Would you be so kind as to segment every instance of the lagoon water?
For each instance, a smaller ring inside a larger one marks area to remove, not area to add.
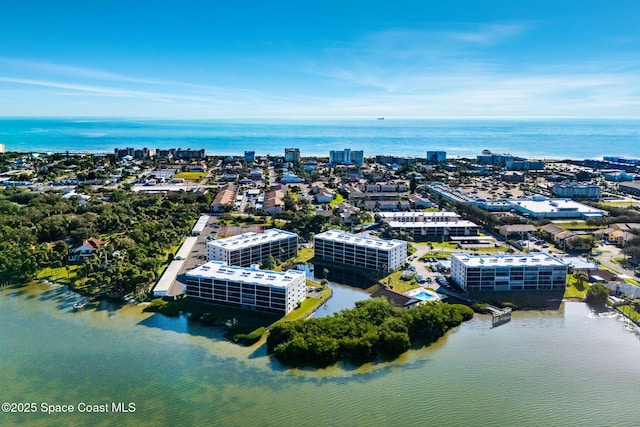
[[[55,285],[40,284],[19,288],[0,289],[0,399],[4,402],[27,402],[59,404],[134,402],[134,413],[74,413],[61,415],[0,413],[0,425],[142,425],[307,426],[437,425],[442,426],[634,426],[639,424],[637,405],[640,398],[640,341],[615,315],[592,313],[584,303],[565,302],[558,312],[515,312],[512,322],[491,330],[491,318],[480,316],[455,329],[431,347],[410,351],[397,361],[356,367],[340,366],[319,370],[286,370],[264,354],[264,346],[245,348],[228,343],[214,330],[189,323],[184,317],[173,319],[141,312],[140,307],[105,304],[73,314],[72,306],[78,297]]]
[[[384,154],[425,157],[428,149],[446,151],[448,157],[474,157],[486,149],[496,153],[507,153],[528,157],[552,159],[578,158],[600,158],[605,155],[640,158],[640,120],[636,119],[397,119],[389,118],[385,120],[335,119],[192,120],[157,120],[64,118],[46,119],[28,119],[0,118],[0,143],[4,143],[6,151],[40,152],[63,151],[100,152],[113,152],[113,148],[205,148],[208,155],[242,155],[245,150],[255,150],[258,155],[272,154],[282,155],[285,147],[299,147],[302,156],[328,156],[329,151],[347,148],[364,151],[365,157]]]

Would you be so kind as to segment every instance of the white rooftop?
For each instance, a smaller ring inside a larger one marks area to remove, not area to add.
[[[400,228],[423,227],[435,227],[439,228],[452,227],[450,228],[459,227],[478,227],[477,224],[467,220],[459,220],[457,221],[393,221],[389,221],[389,225],[393,228]]]
[[[318,234],[314,237],[336,242],[348,243],[356,245],[381,249],[388,249],[406,245],[406,241],[396,240],[385,240],[373,238],[362,235],[357,235],[343,232],[339,230],[331,230]]]
[[[525,210],[536,213],[552,213],[573,211],[582,214],[603,214],[603,211],[568,199],[557,199],[535,198],[533,199],[523,199],[509,200],[508,203],[516,208],[519,207]]]
[[[229,266],[221,261],[211,261],[186,273],[186,277],[197,277],[204,278],[223,279],[235,282],[248,283],[270,286],[286,287],[301,276],[306,277],[305,272],[296,270],[289,270],[285,272],[281,272],[269,270],[261,270],[256,267],[246,268],[235,266]]]
[[[453,254],[452,257],[463,263],[466,267],[495,266],[554,266],[564,266],[566,264],[560,260],[544,252],[538,252],[540,253],[521,255],[473,256],[463,253]]]
[[[456,218],[460,216],[456,213],[448,211],[436,212],[426,212],[422,211],[420,212],[381,212],[377,213],[383,218],[388,219],[423,218],[422,221],[428,221],[433,218],[449,218],[453,217]]]
[[[242,234],[208,242],[207,245],[222,248],[226,250],[234,250],[280,240],[298,236],[294,233],[277,229],[269,229],[262,233],[258,233],[250,232]]]
[[[188,258],[191,252],[197,241],[197,237],[193,236],[188,236],[185,240],[181,247],[179,249],[174,258],[175,259],[182,259],[184,260]]]
[[[193,231],[197,231],[202,232],[208,223],[209,217],[208,215],[204,215],[199,218],[197,222],[193,228]]]
[[[176,277],[184,264],[184,260],[173,260],[166,269],[154,288],[153,291],[154,296],[159,297],[168,295],[171,288],[174,286]]]

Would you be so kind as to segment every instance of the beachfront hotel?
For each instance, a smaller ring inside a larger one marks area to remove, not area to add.
[[[548,254],[540,253],[521,255],[474,256],[462,253],[451,255],[451,277],[464,291],[496,291],[519,290],[540,290],[565,289],[566,283],[567,265],[560,260]]]
[[[293,257],[297,255],[298,242],[298,236],[293,233],[277,229],[269,229],[262,233],[256,233],[250,232],[235,236],[207,242],[207,261],[222,261],[229,265],[247,267],[253,264],[257,264],[265,261],[271,256],[282,261]]]
[[[211,261],[186,273],[186,297],[199,301],[217,303],[239,307],[243,309],[287,314],[298,306],[306,297],[306,276],[304,272],[295,270],[280,272],[268,270],[261,270],[255,265],[250,268],[245,268],[234,266],[229,266],[220,261]]]
[[[399,240],[385,240],[347,233],[337,230],[331,230],[314,236],[314,254],[315,258],[363,268],[378,271],[391,272],[405,263],[407,256],[407,242]]]

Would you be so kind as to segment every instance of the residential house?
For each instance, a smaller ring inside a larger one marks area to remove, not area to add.
[[[95,252],[107,243],[105,242],[93,237],[91,237],[74,246],[69,249],[68,258],[68,262],[82,262],[88,258],[92,257]]]

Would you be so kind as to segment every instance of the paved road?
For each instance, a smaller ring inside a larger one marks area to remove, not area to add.
[[[598,252],[601,254],[595,256],[596,260],[601,264],[617,272],[631,277],[635,277],[635,273],[632,269],[624,268],[619,264],[611,260],[614,259],[625,257],[621,249],[613,245],[602,245],[597,248],[595,248],[594,252]]]

